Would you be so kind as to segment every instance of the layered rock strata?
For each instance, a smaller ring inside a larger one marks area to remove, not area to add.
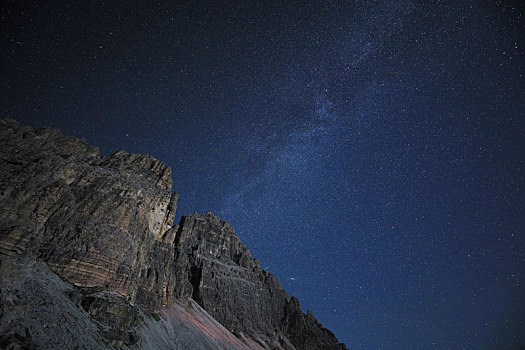
[[[228,223],[210,213],[185,215],[178,225],[173,225],[178,195],[172,191],[171,169],[149,155],[130,154],[123,151],[101,158],[97,149],[89,146],[82,140],[65,136],[53,129],[21,127],[13,120],[0,120],[0,220],[1,296],[0,346],[44,348],[75,344],[81,348],[156,348],[177,349],[186,347],[208,349],[345,349],[331,332],[321,326],[310,313],[303,314],[297,299],[286,295],[276,277],[262,269]],[[39,304],[30,298],[34,290],[46,294],[46,300],[53,305]],[[46,317],[67,324],[42,332]],[[74,332],[74,328],[91,330],[82,337]],[[67,343],[53,343],[54,337]],[[34,310],[33,314],[23,313],[26,309]],[[24,289],[24,285],[34,285],[32,289]]]

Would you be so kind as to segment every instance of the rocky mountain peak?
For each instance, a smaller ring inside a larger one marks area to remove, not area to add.
[[[173,225],[178,197],[177,191],[172,193],[171,169],[154,157],[119,151],[108,157],[101,157],[97,149],[89,146],[85,141],[65,136],[53,129],[21,127],[14,120],[2,119],[0,123],[0,249],[1,295],[0,345],[13,348],[146,348],[247,349],[345,349],[330,331],[325,329],[310,312],[303,314],[297,299],[284,292],[276,277],[263,270],[227,222],[209,212],[183,216],[179,224]],[[51,329],[43,330],[47,320],[56,320]],[[87,335],[78,335],[86,329],[90,330]]]

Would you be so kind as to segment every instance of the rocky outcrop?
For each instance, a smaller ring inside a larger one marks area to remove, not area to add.
[[[282,288],[276,277],[261,268],[257,260],[252,257],[248,249],[238,238],[229,224],[209,212],[204,215],[193,214],[183,218],[175,237],[178,257],[176,271],[179,276],[186,274],[187,278],[180,281],[183,286],[178,290],[186,292],[178,298],[190,297],[198,303],[216,319],[234,334],[241,336],[248,336],[269,348],[300,349],[342,349],[334,335],[319,324],[311,313],[304,315],[296,298],[290,298]]]
[[[135,347],[176,349],[191,345],[192,348],[271,349],[345,349],[330,332],[321,326],[310,313],[303,314],[297,299],[288,296],[275,277],[262,269],[228,223],[210,213],[185,215],[178,225],[173,225],[178,195],[172,191],[171,169],[149,155],[130,154],[122,150],[108,157],[101,157],[97,149],[76,138],[64,136],[52,129],[21,127],[13,120],[0,120],[0,219],[1,297],[0,345],[42,348],[65,345],[52,344],[52,334],[80,347],[89,348]],[[36,284],[54,306],[39,304],[30,298],[33,289],[23,290],[24,283]],[[65,320],[63,326],[46,332],[39,331],[37,326],[47,316]],[[83,338],[72,330],[91,329]],[[20,294],[28,296],[19,300],[12,296]],[[26,309],[34,309],[34,314],[22,313]]]

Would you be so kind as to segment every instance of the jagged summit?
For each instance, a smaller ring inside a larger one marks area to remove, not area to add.
[[[16,348],[78,348],[249,349],[346,349],[331,332],[321,326],[311,313],[303,314],[298,299],[288,296],[275,276],[262,269],[228,223],[209,212],[184,216],[178,224],[173,223],[179,194],[172,192],[171,169],[150,155],[140,155],[119,151],[108,157],[101,157],[97,149],[76,138],[64,136],[56,129],[20,127],[14,120],[2,119],[0,123],[0,220],[1,296],[0,346]]]

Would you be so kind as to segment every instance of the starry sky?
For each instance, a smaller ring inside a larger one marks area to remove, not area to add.
[[[2,1],[0,116],[17,119],[22,125],[58,127],[65,134],[84,138],[107,155],[120,149],[153,155],[173,168],[174,187],[180,194],[178,215],[209,211],[229,221],[263,267],[279,277],[283,287],[351,349],[519,349],[525,342],[525,250],[525,188],[524,47],[523,2],[471,0],[275,1],[159,1]]]

